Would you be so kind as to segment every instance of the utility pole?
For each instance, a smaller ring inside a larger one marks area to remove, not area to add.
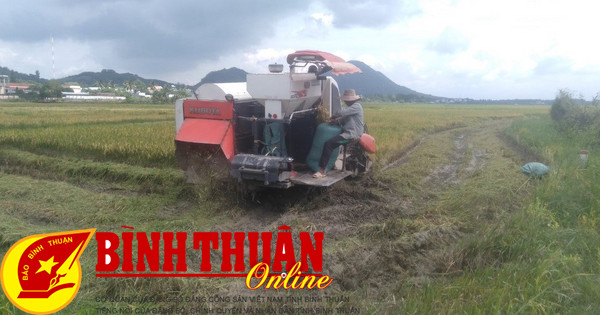
[[[51,39],[52,59],[52,78],[55,79],[56,79],[55,74],[55,62],[54,45],[54,38],[52,35]]]

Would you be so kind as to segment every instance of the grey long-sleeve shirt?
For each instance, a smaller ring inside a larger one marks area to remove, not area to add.
[[[360,103],[356,102],[351,105],[337,112],[332,118],[333,118],[339,121],[341,126],[342,126],[343,132],[341,135],[344,139],[354,140],[360,138],[364,132],[363,109]]]

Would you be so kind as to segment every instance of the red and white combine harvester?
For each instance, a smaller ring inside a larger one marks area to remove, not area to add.
[[[287,55],[290,73],[283,73],[283,65],[275,64],[269,66],[269,74],[247,74],[247,82],[204,84],[195,91],[196,99],[181,99],[175,103],[176,125],[176,160],[191,180],[201,178],[210,173],[228,173],[244,185],[280,188],[288,188],[294,185],[329,186],[349,176],[368,171],[371,161],[360,144],[356,142],[343,146],[339,155],[335,152],[330,164],[334,165],[325,178],[316,179],[311,176],[316,170],[323,144],[331,135],[331,126],[323,124],[330,134],[320,134],[319,121],[323,122],[343,108],[337,83],[332,77],[323,75],[328,72],[338,75],[360,72],[357,67],[334,55],[325,52],[305,50]],[[336,136],[342,129],[336,126],[333,131]]]

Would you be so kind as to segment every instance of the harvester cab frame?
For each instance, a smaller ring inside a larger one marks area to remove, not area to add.
[[[269,73],[259,74],[247,74],[247,82],[235,83],[211,83],[202,85],[195,91],[196,99],[180,99],[175,103],[176,128],[177,134],[175,140],[177,163],[185,170],[189,181],[195,182],[211,176],[223,177],[228,174],[245,185],[279,188],[288,188],[294,185],[329,186],[351,175],[367,171],[371,162],[360,146],[353,143],[345,146],[337,168],[328,172],[327,177],[319,179],[312,178],[313,170],[307,160],[311,152],[318,122],[327,120],[341,109],[340,91],[336,81],[330,76],[322,76],[329,71],[336,75],[361,71],[357,67],[334,55],[318,51],[298,51],[287,56],[290,73],[283,73],[283,65],[274,64],[269,66]]]

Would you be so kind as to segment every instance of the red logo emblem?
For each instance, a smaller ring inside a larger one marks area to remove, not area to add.
[[[10,248],[4,258],[0,275],[4,292],[14,305],[29,313],[45,314],[55,312],[63,308],[70,303],[77,293],[81,282],[81,269],[78,259],[92,236],[95,229],[35,235],[22,239]]]

